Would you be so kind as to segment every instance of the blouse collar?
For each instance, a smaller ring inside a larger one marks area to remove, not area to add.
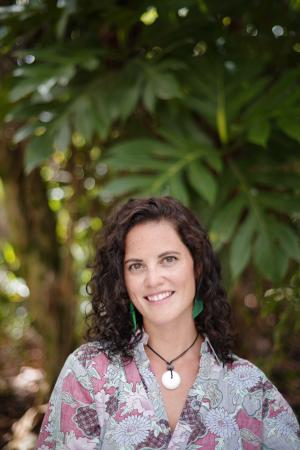
[[[207,335],[205,333],[204,336],[204,340],[202,343],[200,350],[200,354],[203,355],[211,355],[219,365],[222,365],[222,363],[218,357]],[[140,348],[141,346],[144,351],[144,347],[147,343],[149,339],[149,336],[145,330],[143,328],[142,333],[143,333],[142,338],[139,344]]]

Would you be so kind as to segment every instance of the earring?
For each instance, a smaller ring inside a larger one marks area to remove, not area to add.
[[[204,307],[203,300],[199,296],[195,298],[195,300],[193,310],[193,317],[194,319],[203,311]]]
[[[130,305],[130,313],[133,326],[134,332],[136,331],[137,327],[136,315],[134,306],[131,302]]]

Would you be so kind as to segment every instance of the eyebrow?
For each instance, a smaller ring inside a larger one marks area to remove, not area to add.
[[[158,258],[160,258],[167,255],[173,254],[180,255],[180,252],[176,251],[166,251],[158,255]],[[124,264],[127,264],[129,262],[142,262],[142,259],[136,258],[131,258],[124,261]]]

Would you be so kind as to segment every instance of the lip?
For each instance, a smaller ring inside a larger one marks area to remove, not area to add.
[[[161,305],[162,304],[167,303],[168,301],[172,296],[175,292],[170,290],[171,294],[161,300],[152,300],[152,301],[147,298],[149,296],[145,296],[144,298],[148,303]],[[151,297],[152,296],[161,294],[169,291],[164,291],[153,294],[148,295]]]

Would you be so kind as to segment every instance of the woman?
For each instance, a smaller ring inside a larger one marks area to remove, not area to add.
[[[230,325],[230,307],[220,283],[220,267],[205,232],[190,210],[171,197],[131,199],[110,219],[103,232],[103,242],[97,252],[93,276],[90,284],[93,312],[89,335],[91,342],[83,345],[68,358],[55,386],[43,424],[37,447],[41,450],[56,448],[71,449],[174,449],[285,450],[300,449],[298,424],[292,410],[277,390],[261,371],[251,363],[232,354],[233,338]]]

